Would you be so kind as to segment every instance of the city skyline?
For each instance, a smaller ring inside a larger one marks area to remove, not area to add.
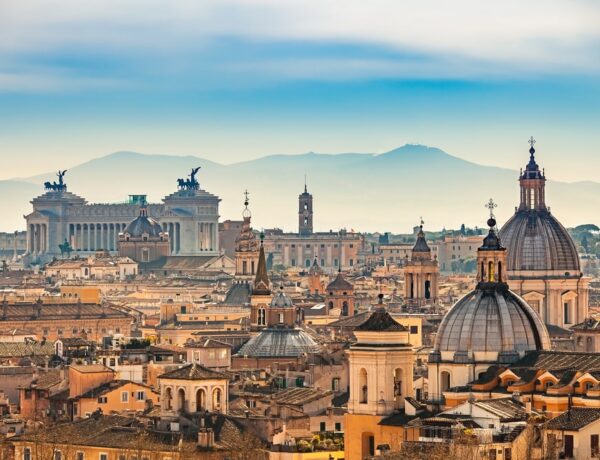
[[[408,142],[436,146],[460,158],[481,164],[510,168],[520,165],[523,142],[532,135],[539,139],[544,165],[560,181],[596,180],[600,169],[600,137],[594,132],[600,118],[598,47],[600,10],[594,2],[550,2],[540,5],[511,2],[484,7],[470,0],[435,6],[389,2],[369,6],[355,2],[319,4],[230,1],[168,4],[92,2],[84,8],[75,2],[27,4],[7,2],[0,24],[0,128],[3,154],[11,156],[0,174],[0,180],[23,176],[23,169],[38,174],[124,150],[153,154],[194,155],[227,165],[274,154],[366,152],[381,153]]]

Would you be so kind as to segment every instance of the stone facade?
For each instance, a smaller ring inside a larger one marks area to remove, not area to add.
[[[68,241],[76,254],[90,254],[99,249],[117,252],[119,235],[134,218],[138,217],[140,201],[145,200],[145,196],[131,196],[128,203],[102,204],[90,204],[85,199],[65,189],[58,191],[50,190],[32,200],[33,211],[25,217],[27,224],[27,244],[26,261],[43,263],[61,255],[58,245]],[[161,225],[164,231],[170,235],[170,254],[175,255],[190,256],[215,255],[219,253],[218,209],[220,198],[203,190],[180,189],[165,197],[160,204],[148,204],[148,211]]]

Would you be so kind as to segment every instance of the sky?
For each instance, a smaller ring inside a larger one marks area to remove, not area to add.
[[[456,156],[482,164],[519,169],[529,136],[537,138],[538,157],[556,181],[600,180],[600,3],[596,0],[495,1],[467,0],[339,1],[233,0],[173,1],[143,0],[2,0],[0,8],[0,179],[23,177],[69,167],[122,149],[153,154],[193,155],[227,164],[274,154],[365,152],[383,153],[408,142],[438,147]]]

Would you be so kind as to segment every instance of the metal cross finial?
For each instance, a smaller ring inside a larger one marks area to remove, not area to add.
[[[532,135],[528,141],[528,143],[530,143],[531,148],[533,148],[535,143],[536,143],[536,141],[533,137]]]
[[[490,198],[489,202],[484,206],[489,209],[490,213],[490,218],[494,218],[494,214],[493,211],[497,206],[497,204],[492,200],[494,199]]]
[[[247,189],[246,189],[244,193],[245,197],[245,201],[248,201],[249,193]]]

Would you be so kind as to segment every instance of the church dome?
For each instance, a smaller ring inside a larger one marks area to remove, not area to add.
[[[507,253],[495,231],[496,221],[492,213],[488,222],[489,232],[478,251],[477,287],[458,301],[445,315],[439,327],[430,361],[449,360],[462,363],[470,361],[508,363],[516,361],[527,351],[549,349],[551,345],[547,329],[535,311],[520,297],[509,289],[506,279],[506,257]],[[495,207],[494,202],[490,200],[490,212]]]
[[[271,302],[271,307],[276,308],[288,308],[293,306],[293,303],[290,297],[285,294],[282,287],[273,298]]]
[[[319,353],[321,348],[308,333],[300,329],[274,328],[270,328],[264,330],[244,344],[237,354],[237,356],[259,357],[299,357],[305,354]]]
[[[546,328],[535,311],[521,298],[504,285],[488,289],[484,287],[472,291],[457,302],[445,316],[439,328],[435,343],[434,351],[443,352],[475,352],[500,353],[500,359],[503,354],[513,358],[515,353],[521,353],[527,351],[546,349],[550,349],[550,339]]]
[[[534,137],[529,140],[531,146],[529,150],[530,158],[528,163],[519,178],[521,200],[515,214],[506,223],[500,232],[500,237],[508,252],[507,261],[508,271],[554,271],[567,276],[580,276],[580,270],[579,259],[576,248],[570,236],[566,230],[550,212],[545,201],[545,184],[546,180],[544,171],[540,169],[535,159]]]
[[[580,271],[579,257],[572,239],[567,231],[553,215],[548,210],[520,210],[508,220],[500,232],[500,237],[507,250],[507,267],[509,271],[530,270],[549,271],[553,270],[568,273],[572,275],[578,275]]]
[[[160,224],[154,219],[148,216],[146,207],[141,207],[139,216],[127,225],[123,232],[130,235],[132,237],[142,237],[142,235],[146,234],[150,237],[159,237],[163,230]]]

